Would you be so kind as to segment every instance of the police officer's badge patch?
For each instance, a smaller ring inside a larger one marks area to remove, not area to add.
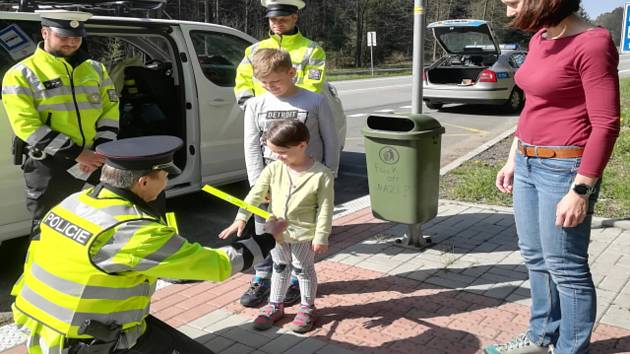
[[[88,96],[88,101],[93,104],[97,104],[101,102],[101,99],[100,94],[96,93],[94,93],[89,95]]]
[[[312,80],[320,80],[322,76],[322,71],[317,69],[310,69],[308,72],[308,78]]]
[[[50,80],[43,82],[44,87],[48,90],[58,88],[64,85],[61,79],[59,78],[56,79]]]
[[[109,99],[110,102],[118,102],[118,96],[117,92],[113,89],[108,89],[107,92]]]

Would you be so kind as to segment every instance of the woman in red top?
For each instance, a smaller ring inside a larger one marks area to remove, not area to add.
[[[579,8],[580,0],[502,0],[507,6],[508,16],[516,16],[511,25],[522,30],[535,32],[530,42],[528,56],[515,77],[516,82],[526,95],[526,103],[519,120],[515,139],[507,162],[497,175],[496,186],[503,193],[513,193],[515,218],[520,250],[529,272],[532,302],[528,331],[507,344],[488,346],[485,353],[547,353],[552,343],[556,354],[587,353],[596,314],[596,295],[588,263],[588,249],[593,208],[598,193],[602,173],[609,159],[619,132],[620,120],[619,84],[617,71],[618,54],[607,30],[593,26],[574,14]]]

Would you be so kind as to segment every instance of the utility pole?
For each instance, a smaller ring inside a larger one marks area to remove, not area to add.
[[[219,17],[219,0],[216,0],[215,3],[215,18],[214,16],[215,23],[220,24]]]
[[[204,21],[205,23],[209,23],[210,21],[210,5],[209,1],[211,0],[204,0]]]
[[[422,113],[422,97],[423,91],[422,78],[422,74],[424,63],[424,45],[425,11],[424,0],[414,0],[414,25],[413,48],[413,73],[412,96],[412,114],[418,114]]]

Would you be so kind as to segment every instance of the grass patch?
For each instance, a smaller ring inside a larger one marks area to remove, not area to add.
[[[486,156],[494,156],[503,151],[504,158],[507,158],[507,151],[513,138],[511,137],[483,153],[442,177],[440,188],[440,198],[495,205],[512,206],[511,196],[500,193],[494,185],[496,175],[504,162]],[[630,184],[627,179],[630,174],[630,79],[622,79],[621,84],[621,121],[622,128],[610,161],[604,173],[602,187],[596,209],[596,215],[609,218],[630,218]]]

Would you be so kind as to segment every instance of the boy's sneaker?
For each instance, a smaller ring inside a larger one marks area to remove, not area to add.
[[[259,314],[255,319],[253,323],[253,328],[259,330],[266,330],[272,327],[274,323],[283,317],[284,313],[283,304],[275,304],[271,303],[261,308]]]
[[[268,297],[270,293],[270,279],[260,279],[252,281],[250,288],[241,296],[240,301],[241,304],[246,307],[256,307],[260,305],[265,302]]]
[[[315,308],[311,306],[304,305],[300,305],[300,306],[294,319],[289,325],[289,329],[297,333],[304,333],[310,331],[313,327],[316,319],[314,314]]]
[[[284,305],[287,306],[291,306],[297,303],[301,300],[301,296],[300,289],[298,284],[294,284],[292,283],[287,290],[284,301]]]
[[[486,354],[544,354],[551,353],[550,348],[546,347],[539,346],[530,341],[526,334],[522,334],[511,341],[511,342],[503,344],[494,344],[483,349]]]

